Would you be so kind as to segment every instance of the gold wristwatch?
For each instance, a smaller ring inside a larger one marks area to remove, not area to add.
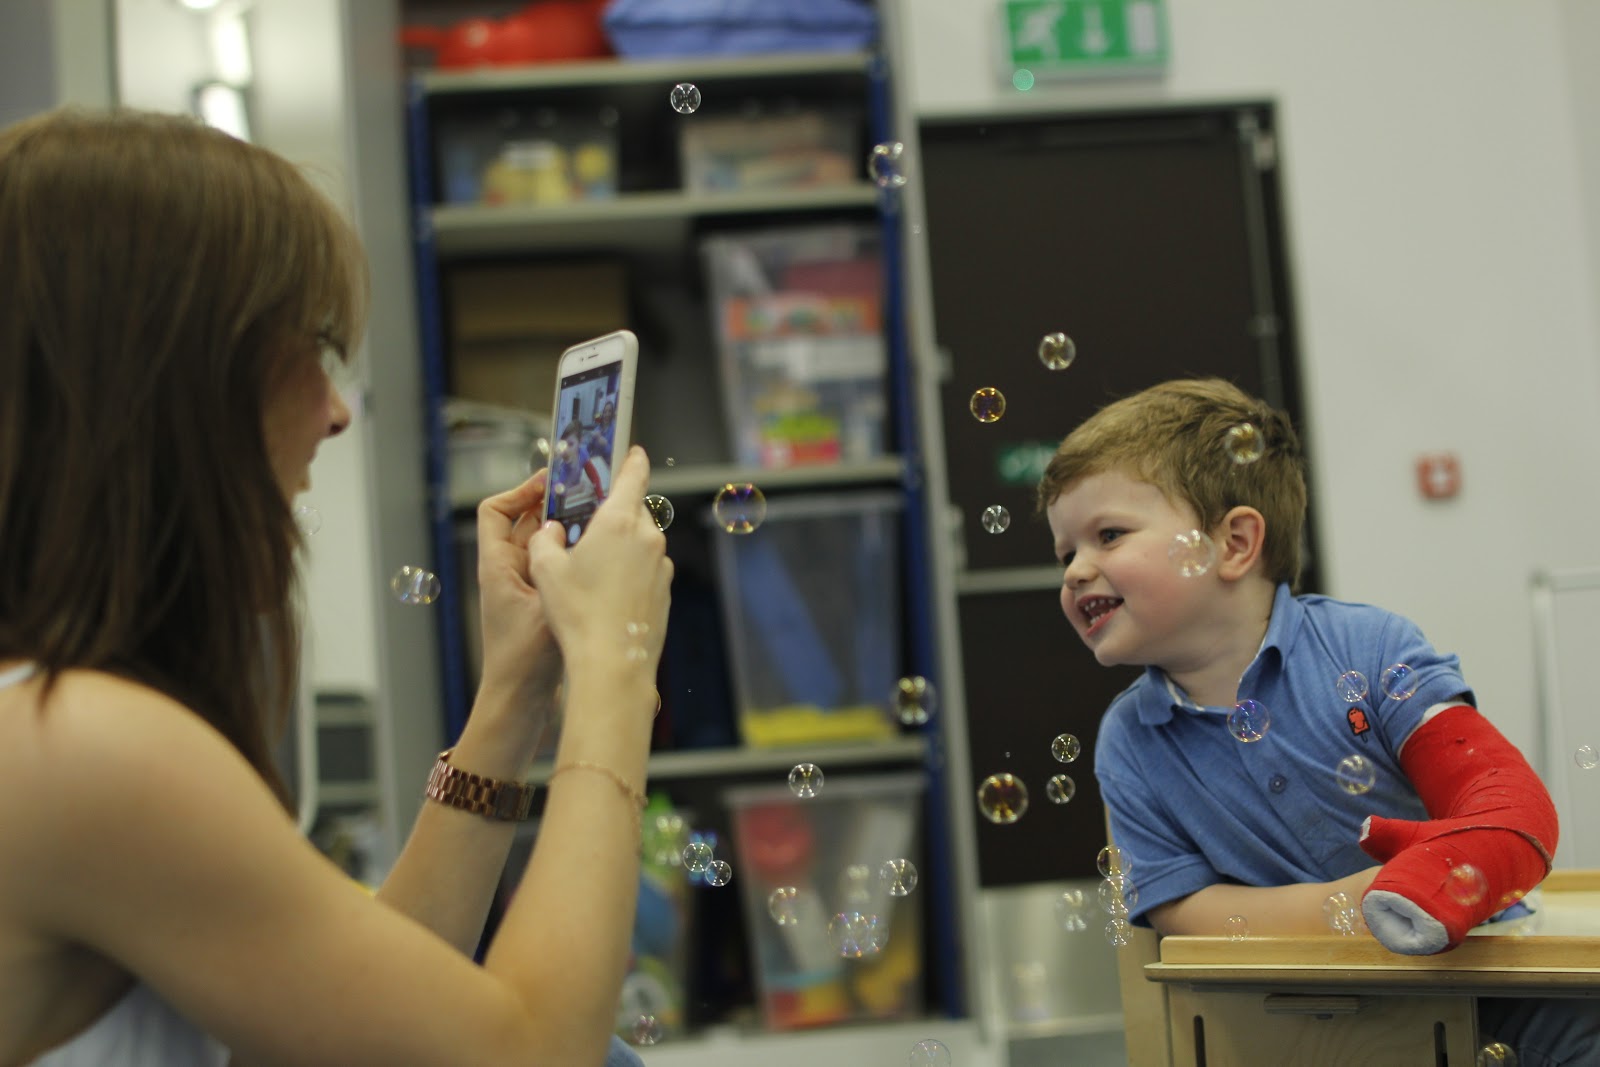
[[[534,795],[533,787],[524,783],[501,780],[467,772],[453,766],[448,762],[453,749],[447,749],[439,755],[430,775],[425,791],[427,798],[453,807],[503,821],[523,821],[527,819]]]

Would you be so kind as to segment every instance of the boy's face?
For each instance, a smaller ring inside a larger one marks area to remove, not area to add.
[[[1157,487],[1117,470],[1090,475],[1072,484],[1046,509],[1056,557],[1064,566],[1061,602],[1064,614],[1102,665],[1152,665],[1180,672],[1204,655],[1208,596],[1217,580],[1214,566],[1203,575],[1185,578],[1167,554],[1176,536],[1198,526],[1198,518],[1189,507],[1174,505]]]

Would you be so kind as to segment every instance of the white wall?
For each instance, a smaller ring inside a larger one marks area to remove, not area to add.
[[[1600,564],[1600,494],[1592,477],[1600,457],[1600,403],[1588,207],[1600,193],[1600,157],[1585,117],[1600,109],[1600,79],[1584,66],[1600,6],[1580,0],[1345,0],[1169,0],[1173,61],[1162,81],[1040,86],[1021,94],[994,67],[996,0],[900,0],[913,61],[906,87],[921,114],[1270,98],[1279,104],[1292,255],[1328,592],[1378,603],[1415,618],[1442,648],[1457,651],[1486,711],[1530,754],[1534,735],[1534,673],[1527,579],[1538,568]],[[1452,502],[1426,503],[1415,489],[1414,457],[1433,450],[1455,450],[1463,463],[1464,492]]]

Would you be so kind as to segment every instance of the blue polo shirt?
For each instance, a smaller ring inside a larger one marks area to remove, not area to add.
[[[1226,722],[1233,707],[1200,707],[1160,669],[1153,667],[1115,699],[1103,718],[1095,752],[1095,771],[1110,817],[1113,837],[1126,855],[1138,897],[1130,918],[1148,926],[1147,911],[1216,883],[1270,886],[1333,880],[1375,864],[1358,846],[1361,822],[1372,813],[1399,819],[1427,819],[1426,811],[1400,766],[1397,753],[1428,707],[1445,701],[1474,702],[1454,655],[1439,654],[1411,621],[1379,608],[1313,595],[1296,597],[1280,584],[1262,646],[1239,682],[1238,696],[1266,704],[1271,723],[1261,740],[1245,744],[1231,736]],[[1356,753],[1366,758],[1377,776],[1371,791],[1353,796],[1342,789],[1335,772],[1342,759]],[[1385,668],[1402,663],[1413,669],[1414,694],[1402,700],[1385,695],[1379,681]],[[1341,673],[1357,670],[1368,679],[1368,696],[1357,704],[1347,703],[1336,686]]]

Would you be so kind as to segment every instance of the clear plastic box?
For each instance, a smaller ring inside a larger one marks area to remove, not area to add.
[[[787,1030],[860,1021],[915,1017],[923,1011],[923,946],[920,828],[924,779],[920,771],[897,774],[827,778],[814,798],[800,799],[784,786],[745,786],[726,789],[722,796],[731,816],[736,876],[750,937],[759,1000],[768,1029]],[[894,860],[897,870],[883,871]]]
[[[717,534],[713,537],[740,730],[745,744],[755,747],[781,747],[792,744],[882,740],[899,733],[889,705],[901,662],[900,542],[901,496],[891,492],[810,495],[769,501],[765,521],[750,535]]]
[[[877,228],[863,224],[837,224],[709,237],[702,243],[712,294],[732,453],[738,463],[773,468],[864,461],[885,454],[887,433],[887,353],[883,331],[881,245]]]

